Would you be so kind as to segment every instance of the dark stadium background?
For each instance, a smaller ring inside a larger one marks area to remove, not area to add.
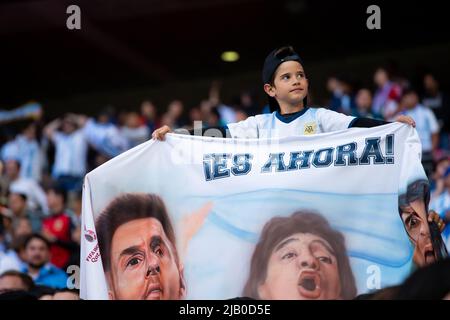
[[[306,65],[313,95],[323,104],[325,78],[332,73],[345,73],[349,78],[371,80],[370,75],[381,60],[390,63],[414,82],[425,71],[434,72],[441,80],[442,86],[448,87],[450,83],[445,75],[449,73],[450,39],[447,26],[450,14],[442,1],[413,2],[409,1],[304,1],[222,0],[201,0],[183,1],[141,0],[113,1],[100,0],[68,1],[35,0],[0,2],[0,64],[1,82],[0,109],[11,109],[31,99],[40,101],[44,106],[48,117],[60,116],[65,111],[93,114],[101,107],[111,104],[119,108],[132,108],[150,96],[157,106],[164,106],[174,98],[181,98],[188,108],[206,96],[212,79],[221,79],[223,83],[222,99],[226,102],[242,88],[252,88],[258,96],[262,96],[260,70],[264,57],[273,47],[292,43],[300,53]],[[75,3],[81,7],[82,30],[71,31],[66,28],[66,7]],[[367,30],[366,25],[366,7],[375,3],[381,7],[382,30]],[[220,54],[226,50],[237,50],[241,58],[237,63],[221,62]],[[374,86],[370,82],[360,84]]]

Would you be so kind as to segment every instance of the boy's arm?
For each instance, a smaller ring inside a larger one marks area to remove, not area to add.
[[[374,127],[390,123],[392,123],[387,121],[368,118],[356,118],[349,124],[349,128],[356,127],[360,127],[367,128]],[[401,115],[396,118],[397,123],[398,122],[399,122],[411,125],[411,126],[415,127],[415,122],[411,117],[403,115]]]
[[[383,121],[385,120],[380,120],[368,118],[356,118],[350,123],[349,128],[355,127],[359,127],[368,128],[374,127],[390,123],[391,122]]]

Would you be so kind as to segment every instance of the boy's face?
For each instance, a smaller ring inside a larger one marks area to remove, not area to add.
[[[277,100],[283,112],[283,105],[296,106],[301,103],[308,93],[308,81],[302,66],[298,61],[286,61],[281,64],[276,71],[274,77],[274,85],[266,84],[264,85],[264,89],[267,94]]]

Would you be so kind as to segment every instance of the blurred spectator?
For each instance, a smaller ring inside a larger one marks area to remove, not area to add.
[[[13,222],[13,226],[14,234],[13,233],[14,238],[21,237],[25,237],[31,235],[33,232],[32,226],[30,220],[26,217],[19,217]]]
[[[14,217],[14,215],[10,209],[6,207],[2,206],[0,206],[0,217],[1,223],[0,223],[2,234],[1,232],[0,247],[1,247],[5,248],[3,249],[7,249],[12,240],[13,236],[13,229],[12,225]]]
[[[4,222],[5,218],[3,214],[0,211],[0,252],[5,252],[7,248],[7,244],[5,238],[5,229]]]
[[[21,164],[16,160],[9,159],[5,163],[5,174],[0,179],[0,190],[2,197],[6,197],[7,194],[12,193],[17,193],[26,195],[27,199],[27,205],[30,210],[41,210],[44,214],[48,213],[48,208],[44,191],[42,189],[36,181],[28,178],[24,178],[20,177],[20,172]]]
[[[355,104],[355,100],[353,94],[353,87],[349,80],[348,80],[343,77],[330,76],[327,80],[327,89],[331,94],[331,98],[329,104],[329,108],[334,111],[346,114],[348,115],[353,113],[356,108]],[[311,104],[310,98],[312,97],[308,96],[308,103]]]
[[[52,172],[52,175],[61,187],[68,191],[76,191],[81,190],[83,178],[86,172],[87,160],[88,143],[98,152],[109,158],[116,156],[124,151],[128,148],[127,140],[123,137],[118,128],[110,122],[110,111],[108,110],[100,112],[96,119],[90,119],[83,115],[67,114],[62,120],[57,119],[48,124],[44,130],[45,135],[55,144],[55,159]]]
[[[27,204],[27,196],[24,194],[11,192],[8,197],[8,208],[12,211],[13,215],[13,224],[17,222],[14,220],[20,220],[21,217],[27,220],[33,232],[40,232],[42,225],[43,214],[39,211],[32,210],[28,209]]]
[[[352,113],[352,116],[358,117],[362,117],[376,119],[382,119],[381,115],[376,115],[372,110],[372,94],[369,89],[365,88],[361,88],[357,93],[355,100],[356,106]]]
[[[0,274],[8,270],[20,270],[22,266],[20,261],[17,255],[13,250],[9,249],[11,240],[8,242],[6,238],[4,223],[2,219],[3,215],[0,215]]]
[[[141,103],[140,112],[141,110],[141,117],[143,122],[147,127],[150,135],[156,128],[160,127],[159,126],[159,123],[157,117],[157,110],[155,106],[151,101],[147,100],[146,100]]]
[[[241,109],[237,109],[236,112],[236,122],[242,121],[247,119],[248,118],[248,114],[244,111],[246,110]]]
[[[430,182],[431,195],[431,199],[435,198],[443,192],[445,187],[444,184],[444,175],[447,169],[450,165],[450,156],[445,156],[441,158],[436,162],[436,164],[435,169]]]
[[[240,106],[249,116],[253,116],[261,113],[261,109],[256,102],[254,97],[252,93],[249,91],[243,91],[240,96]]]
[[[121,129],[121,134],[127,139],[128,143],[128,148],[132,148],[148,140],[150,135],[149,129],[146,125],[142,124],[139,118],[139,114],[136,112],[129,112],[126,117],[125,124]]]
[[[81,224],[82,202],[82,193],[78,191],[74,196],[72,203],[71,210],[66,210],[71,219],[72,228],[71,237],[72,242],[70,247],[71,251],[70,258],[67,265],[80,265],[80,254],[81,232]]]
[[[21,270],[21,265],[15,258],[8,254],[8,252],[1,252],[0,250],[0,273],[7,272],[5,271],[12,270],[17,270],[17,271]]]
[[[340,106],[338,110],[338,112],[340,112],[349,115],[356,109],[354,96],[353,95],[353,89],[352,85],[349,80],[343,79],[345,78],[340,78],[339,80],[341,89],[342,91],[342,95],[340,99]]]
[[[29,292],[34,288],[34,283],[31,277],[24,273],[14,270],[10,270],[0,274],[0,294],[4,293],[8,291],[19,291],[21,290]]]
[[[39,300],[80,300],[79,295],[79,291],[74,289],[58,289],[60,290],[56,290],[53,294],[46,294],[40,297]]]
[[[12,132],[8,132],[4,134],[6,139],[6,143],[4,144],[0,150],[0,160],[4,161],[8,160],[8,159],[19,160],[19,151],[18,146],[16,142],[15,136]]]
[[[436,119],[432,111],[420,104],[418,94],[413,90],[407,90],[404,94],[401,100],[401,107],[403,111],[401,113],[412,117],[416,123],[416,128],[422,144],[422,163],[427,174],[430,178],[433,168],[433,152],[437,150],[439,138],[439,127]]]
[[[179,128],[177,127],[176,127],[174,119],[167,113],[165,113],[162,115],[161,122],[161,126],[166,125],[172,128]]]
[[[343,95],[343,92],[339,81],[336,76],[330,76],[327,80],[326,86],[327,90],[331,93],[331,97],[329,103],[329,108],[334,111],[338,111],[340,109],[341,105],[341,99]]]
[[[111,107],[107,107],[97,114],[96,119],[91,118],[87,119],[84,130],[84,134],[87,141],[96,151],[110,159],[120,154],[128,149],[128,142],[116,125],[112,123],[113,111]]]
[[[221,83],[218,81],[213,81],[211,85],[210,93],[209,96],[209,100],[211,104],[211,105],[216,106],[221,122],[225,125],[229,123],[233,123],[236,122],[236,113],[233,108],[222,103],[220,99],[220,91]]]
[[[423,105],[431,109],[434,113],[438,121],[440,128],[440,147],[448,150],[450,147],[450,142],[449,138],[450,132],[450,105],[449,96],[445,93],[440,90],[439,83],[435,77],[431,74],[426,74],[423,80],[425,92],[424,96],[422,101]]]
[[[373,102],[373,106],[372,110],[375,114],[379,114],[383,116],[387,120],[391,119],[397,111],[398,105],[398,101],[400,98],[402,93],[401,91],[401,87],[390,80],[390,76],[387,69],[381,67],[376,70],[374,77],[374,81],[377,87],[377,90],[374,96]]]
[[[430,202],[430,208],[438,213],[442,219],[447,225],[442,233],[442,237],[446,246],[449,251],[450,249],[450,166],[448,166],[445,171],[442,178],[443,182],[443,190],[440,194],[433,197]]]
[[[27,266],[24,268],[23,272],[27,273],[33,279],[35,284],[47,286],[54,288],[66,288],[67,284],[67,274],[62,270],[50,263],[50,245],[45,238],[37,234],[33,234],[26,239],[25,244],[25,254]]]
[[[45,136],[55,144],[55,158],[52,171],[52,175],[64,189],[69,191],[74,190],[81,190],[83,177],[86,172],[87,156],[88,145],[84,133],[82,129],[88,119],[84,116],[79,116],[68,114],[62,119],[57,119],[49,123],[44,129]]]
[[[207,120],[213,107],[213,106],[210,100],[202,100],[200,103],[200,109],[201,119],[203,122],[207,122]]]
[[[190,109],[189,114],[189,118],[191,126],[193,126],[194,122],[197,121],[202,121],[202,114],[199,107],[194,107]]]
[[[62,188],[52,187],[47,190],[48,205],[52,214],[42,222],[42,234],[50,244],[51,262],[54,265],[59,268],[66,268],[69,262],[73,250],[77,250],[77,247],[72,240],[72,233],[75,227],[70,216],[67,212],[66,204],[67,198],[67,193]]]
[[[1,157],[4,161],[9,159],[18,160],[21,164],[20,176],[23,178],[33,179],[38,182],[41,180],[42,166],[41,151],[37,139],[37,123],[31,123],[22,131],[22,134],[17,135],[15,139],[5,144],[1,152]]]
[[[173,128],[180,128],[184,127],[187,123],[184,117],[184,107],[183,103],[179,100],[174,100],[169,103],[165,116],[168,117],[169,121],[173,123]]]
[[[209,114],[209,116],[206,122],[205,126],[206,128],[213,127],[222,127],[226,125],[221,119],[220,114],[217,108],[212,108]]]

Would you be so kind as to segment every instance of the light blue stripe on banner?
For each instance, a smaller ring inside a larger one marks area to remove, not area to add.
[[[294,192],[298,193],[299,192],[307,194],[328,195],[344,196],[353,197],[357,197],[361,198],[361,197],[384,196],[397,196],[399,193],[348,193],[328,192],[314,191],[298,189],[280,188],[267,188],[263,189],[259,189],[255,190],[236,193],[229,193],[225,195],[204,196],[194,195],[187,195],[183,198],[190,198],[203,199],[203,198],[215,200],[216,199],[225,199],[229,197],[247,195],[245,194],[250,194],[270,191],[271,192],[283,191],[284,192]]]
[[[225,231],[239,238],[255,244],[256,244],[260,236],[255,233],[246,231],[242,229],[236,227],[231,224],[221,217],[216,213],[213,210],[208,217],[208,220],[215,225]],[[411,261],[413,253],[411,249],[408,257],[402,261],[397,263],[393,263],[389,260],[373,257],[373,256],[354,251],[348,250],[348,256],[353,258],[357,258],[361,259],[382,265],[390,267],[395,268],[403,267]],[[387,237],[377,237],[381,239],[393,241],[392,239]],[[364,233],[357,230],[353,228],[352,232],[364,234]],[[349,232],[350,228],[338,228],[342,230],[346,229]]]
[[[210,220],[213,224],[237,237],[256,244],[259,238],[257,234],[243,230],[232,225],[213,211],[208,215],[208,220]]]

